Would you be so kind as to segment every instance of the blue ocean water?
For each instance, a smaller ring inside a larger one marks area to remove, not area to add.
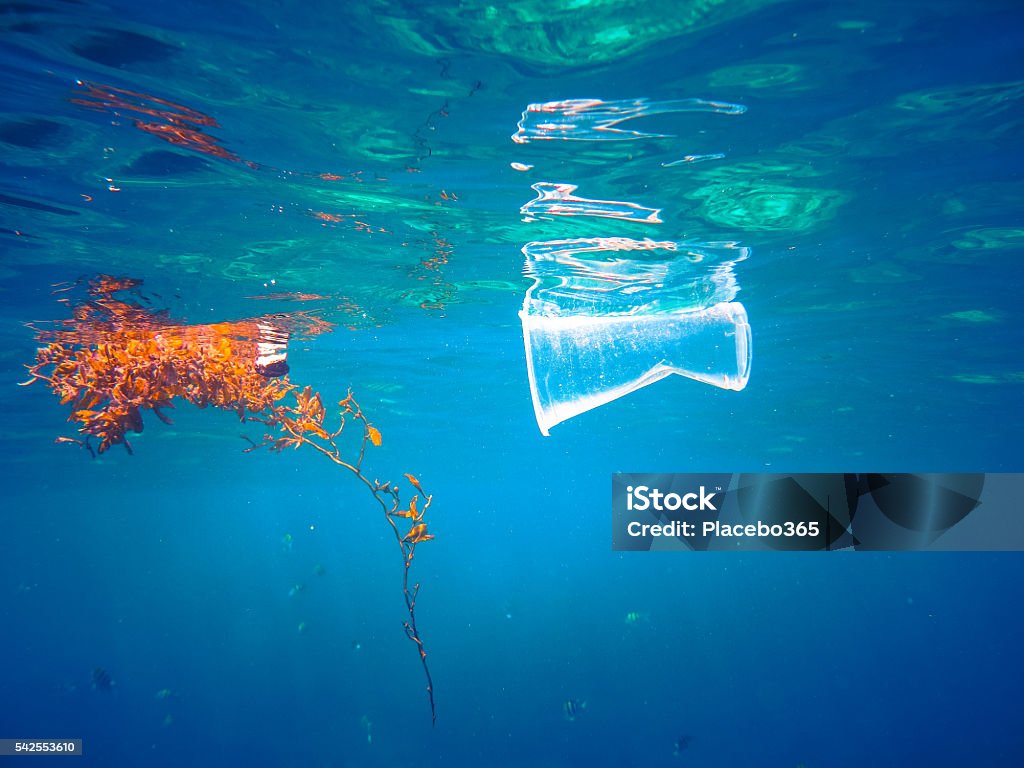
[[[1024,751],[1017,715],[1023,561],[1015,554],[859,553],[807,554],[614,553],[609,549],[610,477],[613,472],[1021,472],[1020,258],[1023,250],[1021,13],[1016,2],[645,4],[623,2],[403,3],[252,2],[152,4],[37,1],[0,5],[2,365],[7,391],[4,534],[0,546],[0,738],[82,738],[87,765],[450,766],[1017,766]],[[67,298],[98,274],[144,281],[124,298],[192,326],[303,312],[333,324],[333,332],[288,339],[289,379],[336,402],[351,389],[383,438],[363,464],[370,479],[397,481],[412,472],[432,495],[430,531],[410,570],[438,708],[433,728],[422,668],[403,630],[402,558],[379,508],[356,477],[307,450],[243,453],[261,430],[230,413],[178,404],[170,426],[144,412],[145,431],[97,457],[53,439],[77,434],[68,409],[40,382],[19,389],[45,332],[72,316]],[[544,438],[535,418],[519,316],[531,278],[522,248],[529,242],[590,238],[734,244],[751,252],[732,268],[753,338],[749,383],[738,393],[673,376],[558,424]],[[574,100],[639,101],[653,106],[617,128],[662,136],[612,141],[606,129],[571,142],[558,127],[525,144],[511,140],[530,104],[547,104],[556,126]],[[576,197],[658,210],[658,223],[585,215],[577,203],[543,218],[521,213],[541,183],[576,185]],[[744,106],[742,113],[660,111],[657,107],[689,98]]]

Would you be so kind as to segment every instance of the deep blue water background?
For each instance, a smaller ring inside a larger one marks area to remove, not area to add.
[[[618,471],[1022,471],[1021,257],[1024,253],[1020,12],[1016,3],[774,4],[600,63],[526,60],[440,23],[432,9],[403,15],[437,50],[403,46],[398,3],[358,12],[327,3],[35,4],[3,5],[0,239],[3,323],[0,381],[6,389],[3,535],[0,551],[0,737],[82,737],[88,765],[473,766],[1018,766],[1024,751],[1018,720],[1024,562],[1016,554],[624,555],[609,551],[609,474]],[[150,417],[131,457],[117,449],[96,460],[51,440],[72,433],[65,410],[42,387],[16,388],[37,345],[27,324],[64,318],[50,285],[98,273],[133,275],[177,317],[198,324],[309,306],[246,298],[279,290],[329,295],[315,307],[340,325],[334,333],[290,344],[291,378],[338,400],[351,386],[385,437],[367,469],[380,478],[414,472],[434,495],[432,541],[417,552],[418,616],[437,690],[438,726],[432,730],[416,652],[402,632],[401,559],[374,503],[346,472],[303,453],[245,454],[234,415],[178,408],[172,428]],[[520,249],[527,240],[605,235],[739,241],[754,253],[736,268],[754,337],[751,383],[739,394],[672,377],[540,435],[533,418],[518,313],[527,286]],[[649,117],[648,129],[677,135],[672,141],[515,146],[509,139],[526,104],[567,98],[702,98],[746,104],[747,114]],[[82,109],[76,80],[104,83],[183,104],[217,118],[220,144],[254,166],[171,145],[131,126],[134,115]],[[665,223],[653,230],[588,221],[522,223],[519,211],[537,180],[576,183],[584,196],[661,206]],[[662,168],[684,154],[725,152],[724,161]],[[117,681],[111,692],[91,688],[96,666]],[[569,698],[588,702],[574,723],[562,715]],[[679,11],[668,3],[648,7],[653,20]],[[387,232],[361,232],[348,213]],[[685,734],[691,743],[679,758],[671,748]],[[560,7],[532,4],[539,18]]]

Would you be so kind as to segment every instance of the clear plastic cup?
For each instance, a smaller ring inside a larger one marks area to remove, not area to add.
[[[535,278],[521,312],[530,386],[539,427],[546,436],[552,426],[611,401],[674,373],[725,389],[740,390],[747,384],[751,361],[751,333],[743,305],[734,300],[739,289],[732,266],[748,256],[749,250],[730,242],[701,243],[643,240],[616,237],[532,242],[523,247],[527,274]]]
[[[670,375],[675,374],[726,389],[741,390],[747,385],[751,362],[751,333],[743,304],[729,301],[694,311],[617,316],[555,316],[532,313],[529,300],[520,315],[522,321],[530,386],[537,422],[543,435],[549,435],[551,427],[575,416],[605,404]]]

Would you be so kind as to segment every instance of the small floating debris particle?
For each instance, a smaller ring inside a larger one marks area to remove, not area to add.
[[[709,153],[711,154],[687,155],[681,159],[667,163],[661,163],[662,167],[672,167],[689,164],[693,164],[706,161],[724,159],[725,153]]]

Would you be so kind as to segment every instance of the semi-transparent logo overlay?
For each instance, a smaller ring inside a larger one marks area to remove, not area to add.
[[[1006,550],[1024,551],[1024,473],[894,474],[745,474],[717,473],[694,474],[616,473],[612,479],[612,543],[615,551],[684,550],[768,550],[983,551]]]

